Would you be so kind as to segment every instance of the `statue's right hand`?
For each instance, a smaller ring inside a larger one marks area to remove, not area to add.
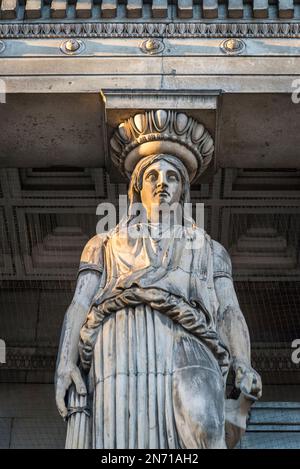
[[[81,373],[79,369],[76,365],[71,364],[63,367],[59,366],[56,375],[55,385],[56,389],[56,403],[58,410],[60,414],[64,420],[67,416],[68,412],[66,405],[65,399],[67,391],[72,383],[73,382],[75,386],[76,390],[79,395],[86,395],[87,393],[86,386],[83,380]]]

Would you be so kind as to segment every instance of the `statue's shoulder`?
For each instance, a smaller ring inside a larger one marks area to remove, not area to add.
[[[206,240],[206,246],[209,246],[211,250],[213,262],[213,275],[215,278],[224,276],[227,277],[232,278],[232,266],[230,256],[228,252],[223,245],[216,241],[212,239],[208,233],[204,229],[199,227],[195,225],[193,228],[194,234],[194,240],[196,236],[197,238]]]
[[[98,234],[91,238],[85,245],[81,255],[80,262],[79,272],[85,270],[95,270],[101,272],[103,271],[103,246],[107,238],[107,233],[101,233],[103,234]]]
[[[86,262],[90,261],[96,256],[97,256],[102,249],[104,243],[107,237],[107,233],[102,233],[104,234],[98,234],[93,237],[88,241],[84,247],[83,252],[82,250],[81,260]]]
[[[214,240],[211,240],[212,249],[213,255],[213,259],[214,277],[220,277],[224,276],[232,278],[232,266],[230,256],[228,252],[223,245],[218,242]]]

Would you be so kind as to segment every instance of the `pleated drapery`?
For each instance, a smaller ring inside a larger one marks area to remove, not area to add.
[[[224,380],[218,362],[213,354],[205,344],[167,316],[145,304],[134,306],[127,306],[106,317],[99,326],[93,352],[91,367],[87,378],[89,396],[78,396],[73,385],[69,394],[68,408],[71,414],[68,421],[66,448],[131,449],[225,448],[224,431]]]
[[[145,305],[140,305],[133,308],[124,308],[111,317],[101,325],[94,351],[94,357],[92,370],[94,386],[93,423],[93,448],[140,448],[177,448],[177,437],[172,404],[172,387],[173,325],[169,319]]]
[[[81,396],[77,394],[74,384],[70,388],[68,396],[68,409],[75,411],[69,417],[68,422],[65,449],[89,449],[91,446],[91,425],[92,421],[89,416],[88,408],[87,403],[87,396]]]

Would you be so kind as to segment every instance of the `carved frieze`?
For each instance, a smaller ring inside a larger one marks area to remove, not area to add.
[[[205,23],[201,22],[195,23],[152,23],[148,22],[144,23],[122,23],[80,22],[74,23],[70,22],[66,23],[0,23],[0,38],[48,38],[66,37],[89,38],[135,38],[139,37],[176,38],[229,38],[233,37],[242,38],[300,38],[300,24],[296,22],[290,23],[278,23],[274,22],[266,23],[254,22],[232,23]]]

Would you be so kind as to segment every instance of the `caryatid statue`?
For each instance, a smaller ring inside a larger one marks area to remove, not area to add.
[[[122,173],[130,177],[128,212],[114,229],[94,236],[83,249],[75,294],[64,320],[56,371],[56,399],[59,412],[68,422],[66,448],[137,448],[141,449],[208,448],[234,447],[243,432],[249,407],[261,394],[261,379],[251,366],[249,333],[234,290],[230,257],[224,247],[209,236],[184,209],[190,198],[190,183],[202,174],[212,159],[214,148],[212,137],[202,124],[183,113],[159,110],[136,115],[120,125],[111,140],[111,152],[113,161]],[[226,380],[230,367],[234,372],[237,400],[226,399]],[[176,207],[166,221],[163,216],[172,205]],[[134,210],[137,203],[140,211]]]

